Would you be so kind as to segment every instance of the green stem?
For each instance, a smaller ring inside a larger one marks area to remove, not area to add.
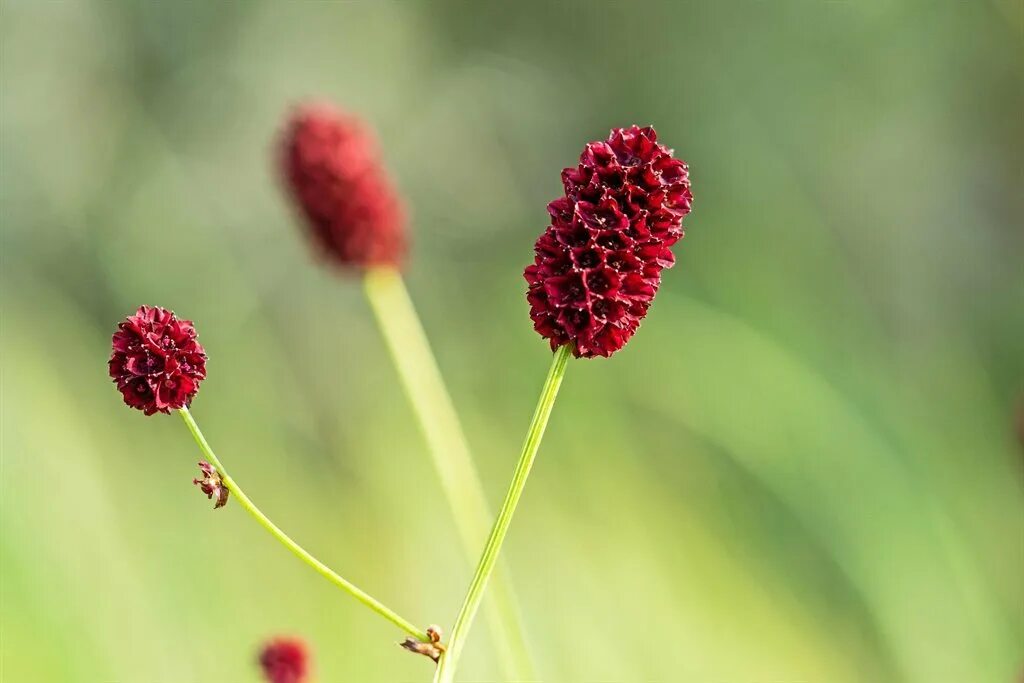
[[[430,642],[430,638],[425,631],[420,629],[362,590],[336,573],[295,542],[262,513],[228,474],[203,435],[188,409],[183,407],[179,412],[207,460],[215,467],[227,489],[234,495],[240,505],[246,510],[272,535],[299,558],[328,580],[407,633],[423,642]]]
[[[399,272],[392,268],[375,268],[367,271],[364,278],[364,291],[377,320],[389,352],[426,441],[432,462],[451,510],[459,537],[470,566],[476,561],[478,552],[488,533],[488,520],[492,519],[492,513],[457,414],[413,304]],[[501,569],[491,591],[492,609],[485,610],[506,678],[513,680],[532,680],[536,678],[533,668],[514,594]]]
[[[556,351],[536,408],[507,494],[494,524],[465,599],[457,618],[447,646],[447,652],[442,656],[434,679],[435,683],[453,683],[455,672],[465,639],[481,601],[490,576],[493,571],[539,447],[565,372],[571,349],[564,344]]]

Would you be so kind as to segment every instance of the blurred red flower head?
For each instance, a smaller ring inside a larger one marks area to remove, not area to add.
[[[196,336],[196,332],[191,321],[177,318],[174,313],[164,308],[143,306],[121,323],[112,338],[113,351],[108,364],[109,373],[128,406],[141,410],[147,415],[188,407],[206,375],[206,355]]]
[[[549,340],[553,349],[568,343],[576,357],[609,356],[624,346],[640,325],[660,284],[662,270],[675,262],[670,247],[683,237],[682,218],[690,211],[692,198],[687,165],[657,141],[653,127],[613,129],[607,140],[587,144],[576,167],[562,170],[564,195],[547,205],[552,222],[535,244],[535,260],[523,273],[528,283],[527,297],[536,331]]]
[[[293,111],[286,125],[281,148],[281,171],[296,205],[303,215],[313,241],[328,259],[342,266],[368,267],[378,265],[399,266],[406,252],[405,215],[399,198],[382,164],[372,134],[360,120],[324,103],[302,105]]]
[[[270,683],[303,683],[306,679],[309,669],[307,647],[301,640],[290,638],[275,638],[264,645],[259,657],[259,663],[266,679]]]

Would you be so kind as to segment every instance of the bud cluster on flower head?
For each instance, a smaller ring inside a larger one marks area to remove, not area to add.
[[[524,271],[534,327],[555,348],[568,344],[577,357],[609,356],[624,346],[636,331],[660,285],[662,270],[672,266],[675,260],[670,248],[683,237],[682,218],[690,211],[692,199],[687,165],[672,156],[672,151],[659,144],[653,127],[614,129],[607,140],[587,144],[576,167],[562,170],[564,195],[548,204],[551,223],[535,244],[535,261]]]
[[[196,332],[191,321],[178,319],[172,311],[158,307],[141,306],[135,313],[120,323],[112,338],[112,354],[108,364],[109,373],[127,405],[142,411],[147,415],[187,407],[198,390],[200,383],[206,376],[206,356],[196,337]]]
[[[406,252],[405,216],[401,202],[381,162],[373,137],[363,123],[354,117],[345,115],[329,104],[318,103],[301,106],[294,111],[286,125],[281,148],[281,172],[295,203],[302,214],[312,239],[325,258],[338,265],[350,267],[399,266]]]

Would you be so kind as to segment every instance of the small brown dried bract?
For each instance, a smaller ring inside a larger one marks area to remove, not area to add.
[[[226,504],[229,494],[229,490],[223,483],[219,473],[211,464],[205,461],[200,461],[198,464],[202,474],[201,478],[193,479],[193,484],[199,486],[202,491],[210,499],[216,499],[214,509],[222,507]]]
[[[445,651],[445,646],[440,642],[442,635],[440,627],[433,625],[428,628],[426,632],[431,642],[423,642],[411,637],[399,644],[404,648],[412,652],[428,657],[436,663],[439,661],[440,657]]]

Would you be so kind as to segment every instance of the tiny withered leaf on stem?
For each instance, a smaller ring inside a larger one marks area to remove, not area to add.
[[[445,646],[440,642],[442,637],[442,632],[439,626],[432,625],[427,628],[426,632],[431,642],[424,642],[411,638],[407,638],[399,644],[404,648],[412,652],[428,657],[436,663],[445,651]]]
[[[587,144],[576,167],[562,170],[564,195],[547,205],[552,222],[535,244],[535,260],[524,272],[535,330],[550,341],[552,349],[568,344],[576,357],[609,356],[624,346],[640,325],[660,285],[662,269],[671,267],[675,260],[670,248],[683,236],[682,219],[692,208],[688,166],[658,141],[653,127],[613,129],[607,140]]]
[[[201,469],[202,477],[193,479],[193,484],[198,485],[203,493],[207,495],[208,499],[215,499],[214,509],[223,507],[227,502],[229,495],[229,489],[224,485],[220,475],[214,467],[209,463],[205,461],[199,461],[197,466]]]
[[[382,164],[373,136],[361,121],[324,102],[301,105],[293,111],[286,125],[281,146],[280,171],[317,247],[328,260],[340,266],[363,268],[374,266],[399,266],[406,252],[405,212],[397,193]]]
[[[302,683],[307,680],[307,676],[309,672],[309,656],[307,648],[303,641],[293,638],[276,638],[265,644],[259,655],[259,663],[266,679],[270,683]]]
[[[109,373],[127,405],[142,411],[147,415],[174,410],[189,406],[206,374],[206,354],[197,339],[195,329],[191,321],[177,318],[173,312],[160,307],[141,306],[136,312],[120,323],[112,338],[112,354],[108,364]]]

